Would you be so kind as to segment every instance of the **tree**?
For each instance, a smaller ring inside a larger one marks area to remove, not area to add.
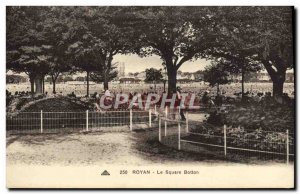
[[[77,20],[72,24],[71,30],[69,34],[71,39],[73,39],[75,43],[78,43],[82,45],[84,50],[89,50],[91,54],[93,53],[94,62],[99,66],[97,71],[101,76],[103,80],[104,88],[108,88],[108,82],[111,78],[110,73],[113,69],[112,63],[113,57],[117,54],[124,54],[128,53],[131,48],[131,44],[135,41],[133,30],[128,27],[122,23],[125,19],[121,18],[122,15],[122,8],[118,7],[79,7],[75,9],[73,15]],[[82,37],[83,41],[88,43],[86,44],[82,44],[82,41],[78,41],[78,37]]]
[[[100,70],[95,71],[90,74],[91,80],[97,82],[97,83],[101,82],[105,82],[105,81],[109,82],[111,81],[118,76],[118,72],[116,68],[117,68],[116,63],[114,64],[112,64],[110,72],[104,77],[102,72],[104,71],[100,69]],[[101,65],[100,68],[102,67]]]
[[[85,77],[78,77],[74,80],[77,81],[84,82],[85,81]]]
[[[6,75],[6,83],[20,83],[25,82],[27,81],[25,77],[18,75]]]
[[[263,44],[257,49],[257,60],[261,61],[269,74],[273,83],[273,95],[278,102],[282,102],[283,90],[283,86],[285,81],[286,73],[287,69],[294,68],[294,63],[293,56],[294,52],[293,43],[293,7],[263,7],[259,12],[258,17],[262,17],[263,22],[258,24],[256,29],[259,29],[260,38],[256,41],[262,41]]]
[[[47,61],[48,61],[49,70],[48,74],[50,75],[53,84],[53,88],[52,92],[56,94],[56,83],[57,79],[61,73],[71,70],[68,58],[67,51],[69,44],[68,40],[65,37],[65,35],[68,31],[68,23],[71,21],[67,18],[65,16],[69,9],[64,7],[51,7],[51,9],[48,13],[48,16],[44,22],[44,28],[47,33],[46,36],[48,41],[51,46],[48,50],[48,56],[50,56]]]
[[[65,76],[63,80],[64,82],[73,81],[73,78],[70,76]]]
[[[177,70],[187,61],[200,58],[205,57],[205,50],[213,46],[215,42],[216,33],[213,27],[216,23],[211,16],[210,12],[210,8],[206,7],[131,7],[129,8],[131,15],[128,12],[127,15],[123,16],[126,20],[126,24],[135,28],[138,34],[138,43],[136,51],[142,57],[154,55],[160,56],[167,69],[168,81],[168,92],[173,92],[176,88],[176,84]]]
[[[53,91],[55,94],[55,82],[60,73],[69,69],[66,60],[65,53],[68,43],[64,37],[68,28],[67,26],[69,22],[68,17],[65,17],[70,8],[64,7],[8,7],[7,12],[7,54],[8,58],[7,63],[8,68],[18,72],[26,72],[30,78],[32,94],[34,91],[34,81],[36,85],[36,94],[42,93],[44,90],[44,78],[47,73],[52,77],[53,85]]]
[[[57,79],[61,73],[68,71],[70,68],[66,65],[64,65],[60,63],[57,63],[53,62],[55,63],[50,63],[49,66],[49,72],[48,74],[50,75],[52,84],[52,93],[56,94],[56,83]]]
[[[152,68],[144,70],[146,71],[146,77],[145,82],[148,83],[154,83],[154,88],[156,91],[156,84],[157,82],[161,82],[163,80],[162,69],[156,70],[158,69]]]
[[[233,74],[239,75],[239,74],[241,75],[242,99],[243,101],[245,98],[245,92],[244,88],[245,78],[246,74],[248,74],[252,72],[256,72],[260,70],[261,68],[260,64],[255,61],[250,60],[252,59],[246,58],[241,58],[237,57],[239,58],[235,58],[235,60],[231,59],[233,60],[227,62],[227,65],[225,69],[226,69]]]
[[[49,57],[47,54],[49,47],[46,40],[45,35],[46,33],[43,28],[47,13],[50,7],[7,7],[7,34],[6,45],[7,65],[7,69],[10,69],[16,72],[25,72],[29,77],[31,85],[31,93],[34,94],[34,82],[36,86],[35,94],[39,94],[43,92],[42,84],[44,77],[48,70],[47,61]]]
[[[180,74],[184,77],[188,77],[186,78],[190,79],[192,75],[192,73],[188,72],[182,72],[182,74]]]
[[[59,75],[56,80],[57,83],[61,83],[64,82],[64,78],[63,75]]]
[[[231,75],[229,71],[226,71],[226,66],[227,64],[222,61],[218,61],[216,62],[212,62],[212,65],[208,67],[207,66],[203,72],[204,77],[203,78],[205,82],[208,82],[211,87],[217,86],[217,94],[218,96],[220,91],[219,86],[221,85],[230,83],[233,80],[229,79],[231,78]]]
[[[219,53],[219,55],[215,53],[216,56],[224,56],[222,57],[214,59],[219,63],[221,64],[223,70],[233,75],[241,75],[242,100],[246,99],[245,98],[245,93],[244,88],[245,78],[246,74],[248,74],[252,72],[256,72],[260,70],[261,70],[261,66],[259,62],[255,61],[248,57],[239,55],[240,54],[232,54],[236,51],[231,51],[229,55],[228,52],[224,53]]]
[[[98,58],[95,53],[94,48],[86,43],[89,41],[85,42],[81,41],[70,45],[67,52],[71,59],[72,55],[73,57],[71,62],[73,65],[72,70],[73,72],[84,71],[87,73],[86,78],[87,84],[87,88],[86,95],[88,98],[89,94],[89,84],[90,74],[91,72],[99,70],[100,67],[97,60]]]
[[[220,11],[218,15],[220,23],[222,26],[222,36],[219,36],[219,47],[215,50],[219,53],[221,51],[226,53],[229,55],[234,55],[238,54],[249,58],[262,64],[270,76],[273,83],[273,96],[278,102],[282,102],[283,86],[285,79],[286,70],[294,67],[293,54],[294,49],[293,46],[293,7],[220,7]],[[236,51],[233,53],[230,51]]]
[[[194,76],[196,81],[202,81],[204,77],[204,72],[201,70],[197,70],[199,71],[194,72]]]

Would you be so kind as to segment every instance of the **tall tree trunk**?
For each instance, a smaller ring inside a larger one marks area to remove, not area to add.
[[[164,59],[165,65],[167,70],[168,80],[168,92],[169,94],[174,92],[175,90],[176,92],[177,76],[177,71],[183,63],[191,59],[193,57],[191,56],[187,56],[183,57],[178,63],[178,57],[174,60],[173,61],[174,53],[175,52],[168,50],[163,57]]]
[[[85,92],[87,92],[86,96],[89,97],[89,73],[91,72],[87,71],[87,81],[86,79],[87,83],[87,91]]]
[[[43,76],[42,83],[42,92],[44,95],[45,91],[45,76]]]
[[[219,96],[220,91],[219,84],[217,84],[217,96]]]
[[[175,91],[176,91],[177,77],[177,69],[174,67],[172,66],[167,68],[168,80],[168,93],[171,94]]]
[[[26,74],[29,76],[29,79],[31,87],[31,95],[34,95],[34,86],[36,74],[34,73],[27,72]]]
[[[242,75],[241,77],[242,77],[241,81],[242,87],[242,101],[244,101],[244,94],[245,96],[244,92],[245,94],[244,89],[244,77],[245,71],[244,73],[244,68],[242,68],[242,73],[241,71]]]
[[[273,83],[273,96],[275,100],[279,103],[281,103],[283,102],[282,98],[283,94],[283,89],[286,76],[286,67],[285,67],[278,62],[277,69],[277,71],[275,71],[269,61],[265,60],[266,61],[263,61],[264,66],[266,69]],[[279,68],[280,67],[282,68]]]
[[[104,85],[104,89],[108,89],[109,88],[108,85],[108,81],[106,80],[104,80],[103,85]]]
[[[36,89],[35,93],[36,95],[41,94],[42,94],[43,90],[43,86],[42,81],[43,83],[43,78],[44,76],[40,74],[38,74],[35,78],[35,83]]]
[[[52,93],[55,94],[56,92],[56,82],[58,77],[60,73],[55,73],[51,75],[51,79],[53,84]]]
[[[103,85],[105,90],[108,89],[108,76],[106,72],[105,72],[103,76],[104,80],[103,78]]]
[[[34,93],[34,79],[32,79],[31,81],[30,79],[31,91],[31,95],[35,94]]]
[[[57,80],[53,81],[53,89],[52,93],[55,94],[56,94],[56,81]]]
[[[51,77],[53,85],[52,92],[54,95],[56,92],[56,83],[57,77],[53,75]]]
[[[285,79],[278,79],[276,80],[272,80],[273,82],[273,96],[276,101],[280,103],[284,102],[283,101],[282,97],[283,95],[283,91],[284,83]]]
[[[31,87],[31,95],[35,94],[34,93],[34,86],[35,80],[35,76],[31,75],[30,74],[29,79]]]
[[[107,59],[106,64],[106,68],[105,66],[104,72],[105,72],[103,77],[104,77],[103,83],[104,85],[104,89],[108,89],[109,87],[109,76],[111,69],[112,65],[113,55],[111,51]]]

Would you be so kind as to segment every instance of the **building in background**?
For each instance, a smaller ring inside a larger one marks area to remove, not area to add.
[[[121,78],[125,76],[125,63],[123,62],[118,62],[118,77]]]
[[[267,82],[271,81],[271,79],[268,73],[266,72],[260,72],[256,73],[257,77],[256,76],[257,81],[263,82]]]
[[[141,80],[145,80],[146,78],[146,72],[144,71],[137,73],[135,77],[136,78]]]
[[[119,79],[120,84],[135,84],[133,83],[137,84],[135,83],[141,83],[139,82],[143,81],[137,78],[129,77],[124,77]]]
[[[295,82],[294,81],[294,73],[292,72],[287,72],[286,75],[286,82],[291,83]]]
[[[16,84],[29,82],[28,78],[24,76],[20,75],[8,75],[7,73],[6,78],[6,84]]]

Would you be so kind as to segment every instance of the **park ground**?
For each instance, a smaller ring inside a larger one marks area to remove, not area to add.
[[[84,133],[68,133],[21,135],[13,135],[7,136],[7,166],[6,170],[7,180],[7,187],[14,188],[47,188],[51,187],[70,188],[122,188],[126,187],[143,188],[147,187],[170,188],[239,188],[243,187],[252,188],[266,187],[283,188],[292,188],[294,184],[294,169],[292,161],[288,167],[283,160],[264,160],[253,157],[240,156],[236,154],[225,157],[223,151],[200,146],[182,145],[182,151],[177,150],[177,129],[168,131],[168,136],[160,143],[158,139],[158,130],[155,126],[151,128],[136,129],[132,133],[129,129],[116,132],[103,131]],[[187,170],[198,171],[198,175],[182,175],[178,176],[158,175],[155,171],[167,171]],[[152,170],[151,175],[133,175],[133,170]],[[189,114],[191,122],[205,119],[205,115]],[[110,176],[100,176],[104,170],[109,171]],[[120,173],[125,171],[129,173],[125,175]]]
[[[25,135],[20,136],[16,135],[7,137],[7,159],[8,165],[20,164],[49,165],[59,164],[64,165],[101,165],[106,164],[129,165],[146,165],[158,163],[174,164],[183,162],[192,163],[205,162],[203,163],[220,162],[227,162],[222,156],[218,157],[212,154],[205,153],[201,154],[194,154],[177,151],[177,150],[163,145],[158,142],[156,130],[151,130],[147,132],[143,131],[129,132],[95,132],[83,134],[84,133],[62,134]]]
[[[72,165],[81,165],[79,166],[112,164],[121,165],[134,165],[136,166],[158,164],[209,164],[226,163],[257,164],[284,163],[284,160],[277,159],[267,160],[262,160],[255,157],[248,157],[236,155],[225,158],[222,150],[212,150],[200,146],[182,145],[183,149],[182,151],[177,150],[176,133],[170,133],[169,137],[161,143],[158,140],[158,133],[157,129],[149,129],[145,130],[138,130],[131,132],[107,132],[71,133],[24,135],[11,135],[7,137],[7,165],[61,165],[65,166]],[[172,144],[166,145],[164,141]]]
[[[150,87],[153,87],[153,84],[114,84],[110,83],[110,90],[113,92],[118,91],[122,91],[126,93],[133,92],[131,91],[137,92],[141,92],[148,91]],[[76,96],[82,96],[86,95],[86,85],[73,85],[65,83],[58,83],[56,86],[56,90],[58,94],[66,95],[74,92]],[[184,90],[182,91],[193,92],[198,93],[207,90],[211,91],[212,94],[216,94],[218,88],[214,87],[212,89],[209,85],[196,82],[192,83],[184,84],[177,84]],[[272,92],[272,83],[266,82],[268,83],[245,83],[245,91],[250,91],[255,93],[260,92]],[[231,84],[221,85],[220,88],[221,91],[226,91],[226,96],[231,96],[235,97],[234,93],[241,92],[241,83],[233,83]],[[30,91],[30,84],[21,83],[23,84],[7,84],[5,88],[13,94],[17,91],[19,92],[24,91]],[[104,91],[103,85],[99,84],[90,85],[90,94],[93,94],[95,92],[100,93]],[[294,83],[285,83],[284,88],[284,92],[288,93],[289,96],[293,97],[294,87]],[[45,85],[45,92],[48,92],[48,94],[52,94],[52,85],[47,82]],[[163,91],[163,84],[157,84],[157,90],[161,92]]]
[[[128,127],[118,131],[105,130],[85,133],[81,132],[72,133],[8,135],[6,143],[7,147],[6,157],[7,161],[7,187],[20,188],[46,188],[53,187],[68,188],[131,187],[139,187],[143,188],[150,185],[154,187],[178,187],[183,188],[190,187],[217,188],[228,187],[238,188],[245,187],[249,188],[270,187],[289,188],[293,187],[294,177],[293,161],[290,161],[290,165],[286,165],[284,158],[260,158],[242,153],[228,153],[225,158],[223,150],[183,143],[181,151],[177,149],[178,137],[178,129],[168,125],[168,137],[163,137],[162,142],[158,142],[158,127],[149,128],[146,123],[143,129],[134,127],[134,131],[130,132]],[[124,169],[128,171],[140,169],[183,170],[188,169],[201,171],[198,177],[188,176],[169,177],[163,176],[161,180],[157,175],[141,176],[121,176],[120,171]],[[62,102],[61,98],[51,98],[34,104],[25,110],[30,111],[39,110],[43,103],[51,106],[50,111],[79,111],[66,99]],[[200,123],[209,115],[189,114],[189,121]],[[111,174],[110,178],[101,176],[102,170],[108,170]],[[258,115],[253,113],[243,119],[249,122],[251,115]],[[274,118],[280,118],[276,114]],[[282,124],[281,120],[277,122]],[[173,180],[168,182],[164,180]]]
[[[171,147],[159,143],[157,137],[157,130],[152,129],[147,131],[121,132],[100,132],[64,134],[48,134],[13,136],[7,137],[7,167],[6,171],[7,179],[7,187],[12,188],[47,188],[51,187],[68,188],[133,188],[146,188],[150,187],[169,188],[233,188],[238,187],[257,188],[261,187],[288,188],[292,188],[294,184],[294,169],[292,164],[288,165],[282,163],[263,163],[257,160],[252,161],[252,165],[245,161],[239,161],[232,159],[225,159],[222,154],[216,152],[212,152],[200,147],[201,152],[197,153],[193,152],[179,151]],[[187,170],[198,171],[198,175],[179,175],[181,176],[159,175],[155,173],[160,170],[181,171]],[[151,175],[137,175],[133,174],[133,170],[152,170]],[[100,175],[105,170],[109,170],[110,177]],[[121,174],[121,171],[127,171],[128,175]]]
[[[157,125],[150,129],[146,126],[131,132],[125,125],[123,130],[116,132],[108,132],[106,129],[100,132],[80,133],[37,134],[33,135],[11,135],[7,136],[7,159],[8,165],[20,164],[29,165],[52,165],[56,164],[65,165],[99,165],[108,164],[131,165],[140,165],[159,164],[163,163],[167,164],[188,163],[207,163],[230,162],[221,155],[213,154],[213,152],[203,150],[202,152],[193,153],[176,150],[176,140],[172,141],[172,145],[164,145],[158,141],[158,132]],[[192,114],[188,116],[191,121],[198,120],[205,120],[206,114]],[[176,136],[176,132],[169,137],[171,138]]]

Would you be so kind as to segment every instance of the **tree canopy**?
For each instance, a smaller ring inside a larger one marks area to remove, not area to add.
[[[176,89],[176,82],[177,70],[187,61],[194,59],[205,57],[205,50],[213,46],[216,33],[213,27],[215,23],[210,16],[210,11],[208,7],[132,7],[131,10],[132,14],[130,16],[126,15],[123,17],[128,18],[127,25],[131,25],[135,27],[138,35],[136,38],[139,40],[134,51],[143,57],[154,55],[160,56],[167,69],[168,77],[168,89],[170,93]]]
[[[210,66],[206,67],[206,68],[203,73],[204,75],[203,79],[206,83],[207,81],[211,87],[217,86],[217,92],[219,95],[219,85],[222,85],[230,83],[232,80],[232,75],[227,69],[226,64],[227,66],[226,62],[222,61],[215,62]]]
[[[160,57],[167,71],[168,79],[168,90],[172,93],[176,88],[177,71],[185,62],[204,58],[218,62],[222,60],[230,73],[244,73],[250,71],[257,71],[262,67],[267,70],[273,82],[273,95],[279,99],[282,96],[286,70],[294,67],[293,26],[293,7],[244,7],[240,6],[228,7],[184,7],[149,6],[139,7],[132,6],[124,7],[49,7],[7,7],[7,68],[17,72],[26,72],[29,76],[32,87],[35,81],[37,92],[41,92],[41,81],[47,73],[52,76],[53,82],[64,71],[84,71],[103,81],[104,87],[108,88],[108,83],[115,75],[113,59],[115,55],[134,53],[142,57],[156,55]]]
[[[145,82],[151,83],[154,82],[158,82],[162,81],[163,77],[162,73],[162,69],[158,69],[160,70],[153,68],[149,68],[151,69],[147,69],[145,70],[146,74]]]
[[[271,7],[267,6],[265,7],[218,7],[219,13],[218,17],[221,25],[222,32],[218,38],[219,45],[209,51],[213,56],[222,57],[232,60],[237,57],[246,59],[248,60],[247,64],[250,68],[258,63],[262,65],[267,71],[273,82],[273,94],[280,102],[283,91],[283,85],[285,78],[286,70],[294,67],[293,55],[294,51],[293,46],[293,7]]]

